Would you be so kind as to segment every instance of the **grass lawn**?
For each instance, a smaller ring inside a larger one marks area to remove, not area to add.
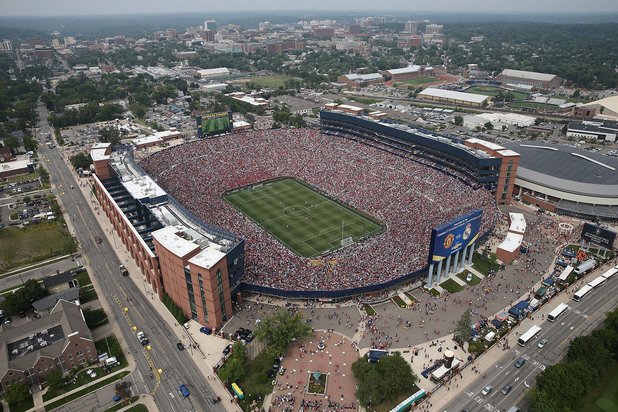
[[[456,275],[459,277],[459,278],[470,285],[477,285],[479,284],[481,280],[476,275],[472,274],[472,280],[469,282],[466,281],[466,279],[469,273],[472,273],[467,270],[464,270],[464,271]]]
[[[263,88],[277,89],[280,87],[285,87],[285,81],[288,80],[295,79],[290,76],[278,75],[273,76],[254,77],[247,79],[241,79],[245,82],[251,82],[256,84]]]
[[[431,77],[420,77],[422,78],[404,80],[394,82],[395,86],[410,86],[414,87],[429,83],[435,82],[439,80],[438,79]]]
[[[592,392],[586,397],[584,404],[583,412],[613,412],[618,411],[618,365],[614,363],[614,366],[607,370],[605,374],[600,377],[597,383],[593,388]]]
[[[376,314],[376,312],[374,308],[368,304],[364,304],[364,308],[368,316],[375,316]]]
[[[545,103],[527,102],[510,102],[506,104],[506,105],[513,108],[525,108],[534,109],[553,110],[557,110],[558,106],[553,105]]]
[[[103,380],[92,385],[49,404],[44,406],[46,411],[50,411],[59,407],[69,402],[79,398],[87,394],[95,391],[95,390],[122,379],[130,373],[128,370]]]
[[[392,300],[401,308],[407,308],[407,306],[405,302],[398,296],[393,296]]]
[[[430,295],[435,297],[440,296],[440,292],[434,288],[433,288],[429,290],[429,293]]]
[[[267,376],[267,371],[271,369],[275,359],[275,357],[267,354],[267,351],[264,350],[252,360],[249,360],[246,366],[247,370],[247,374],[245,378],[237,383],[245,395],[244,399],[238,401],[243,410],[251,410],[250,404],[257,399],[257,403],[261,404],[265,396],[273,392],[272,379]]]
[[[9,411],[12,412],[24,412],[34,407],[34,402],[32,397],[30,397],[30,398],[23,402],[15,404],[16,403],[9,404]]]
[[[89,285],[85,287],[81,287],[80,292],[80,302],[81,304],[93,301],[98,299],[98,296],[93,286]]]
[[[109,321],[108,317],[103,309],[99,309],[89,310],[87,309],[83,311],[84,317],[88,326],[91,330],[108,323]]]
[[[351,238],[353,242],[382,231],[382,225],[375,220],[363,214],[335,201],[294,179],[287,178],[258,184],[223,195],[226,200],[266,230],[295,253],[307,257],[319,256],[327,252],[341,248],[344,239]]]
[[[390,411],[394,408],[405,399],[406,399],[415,393],[420,390],[417,385],[413,385],[413,387],[403,392],[390,401],[374,407],[367,408],[367,410],[374,410],[377,412],[386,412]]]
[[[148,412],[148,408],[145,405],[141,404],[137,404],[125,410],[127,412]]]
[[[81,370],[77,373],[77,377],[74,383],[70,383],[61,388],[54,390],[48,390],[42,397],[44,402],[52,399],[65,393],[78,388],[95,380],[104,378],[106,376],[103,372],[102,367],[92,367],[86,366]],[[89,376],[85,372],[89,369],[93,370],[98,376],[94,380]]]
[[[413,295],[408,292],[404,292],[405,295],[414,303],[418,303],[418,299],[416,299]]]
[[[57,219],[56,221],[50,222],[45,222],[23,228],[13,227],[8,227],[1,229],[2,242],[0,242],[0,274],[22,266],[28,265],[57,256],[69,254],[77,251],[77,245],[74,239],[63,225],[63,219]]]
[[[90,285],[93,283],[92,282],[87,271],[85,269],[80,271],[76,274],[76,278],[80,286],[84,287],[85,286]]]
[[[440,284],[440,288],[441,287],[445,290],[451,293],[455,293],[459,292],[463,290],[463,287],[456,282],[452,279],[447,279],[447,280],[441,283]]]
[[[110,357],[116,357],[120,364],[117,368],[123,368],[127,366],[128,362],[115,335],[112,335],[95,342],[95,346],[98,354],[107,352]]]
[[[501,92],[504,94],[509,93],[513,95],[515,100],[523,100],[528,98],[529,96],[528,94],[521,92],[505,90],[497,87],[487,86],[475,86],[464,90],[469,93],[484,95],[489,96],[497,96]]]
[[[488,261],[483,261],[481,255],[475,252],[473,258],[473,266],[477,271],[486,276],[487,276],[490,270],[498,271],[499,266],[496,262],[492,261],[492,257],[495,258],[495,254],[491,253],[490,252]]]
[[[346,96],[347,99],[350,100],[360,103],[369,105],[380,102],[381,100],[371,98],[356,96]]]

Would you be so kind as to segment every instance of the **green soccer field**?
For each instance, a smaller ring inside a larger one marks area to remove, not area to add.
[[[267,182],[226,194],[224,198],[297,254],[306,257],[315,257],[350,244],[350,239],[355,242],[364,237],[378,233],[383,229],[379,222],[333,200],[293,179],[288,178]]]

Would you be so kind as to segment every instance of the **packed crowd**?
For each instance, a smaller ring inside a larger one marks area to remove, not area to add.
[[[342,290],[386,282],[421,269],[426,265],[432,228],[476,208],[484,209],[482,232],[493,228],[498,213],[492,195],[485,190],[473,188],[457,178],[415,161],[413,155],[401,156],[344,138],[330,137],[308,129],[282,129],[246,133],[189,143],[158,152],[141,161],[141,165],[163,188],[203,221],[223,228],[245,239],[246,283],[286,290]],[[296,255],[259,226],[252,222],[222,199],[225,192],[273,179],[292,176],[300,179],[337,200],[368,213],[381,221],[386,227],[383,232],[346,248],[328,254],[328,260],[337,264],[325,266],[310,265],[308,259]]]

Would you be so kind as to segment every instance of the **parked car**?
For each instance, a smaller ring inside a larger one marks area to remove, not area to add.
[[[224,349],[223,352],[222,352],[224,356],[226,356],[230,353],[233,346],[233,345],[229,344],[231,345],[227,345]]]
[[[205,326],[201,326],[199,330],[200,332],[205,334],[208,335],[212,334],[212,329]]]
[[[487,385],[482,389],[481,394],[484,396],[488,395],[492,390],[494,388],[490,385]]]
[[[179,387],[180,391],[184,397],[188,397],[190,394],[189,390],[188,389],[185,384],[181,384]]]
[[[182,342],[178,342],[176,345],[178,349],[179,350],[183,350],[184,348],[184,346]]]
[[[113,401],[116,402],[120,401],[122,399],[122,395],[120,393],[116,393],[113,397]]]

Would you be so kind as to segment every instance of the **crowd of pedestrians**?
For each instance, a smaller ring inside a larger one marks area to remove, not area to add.
[[[386,282],[423,268],[426,264],[432,228],[476,208],[484,209],[482,232],[492,228],[498,214],[492,194],[465,183],[463,179],[450,175],[414,160],[413,154],[396,155],[352,140],[320,134],[318,130],[300,129],[283,129],[245,133],[188,143],[158,152],[141,161],[141,165],[163,188],[203,221],[223,228],[245,239],[245,279],[247,283],[287,290],[342,290]],[[281,177],[295,177],[340,201],[373,216],[384,224],[385,231],[359,241],[355,245],[328,253],[328,264],[321,265],[293,253],[261,227],[248,219],[223,200],[223,193]]]

